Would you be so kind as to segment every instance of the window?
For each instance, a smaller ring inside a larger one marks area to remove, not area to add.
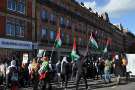
[[[53,14],[51,14],[50,17],[50,21],[54,24],[55,24],[56,18],[57,17]]]
[[[7,21],[6,28],[6,35],[11,36],[15,36],[15,28],[14,23],[8,22]]]
[[[69,36],[70,35],[66,35],[66,42],[68,45],[70,41]]]
[[[16,10],[16,0],[7,0],[7,6],[9,10],[17,11]]]
[[[53,40],[55,39],[55,32],[54,31],[50,31],[50,39]]]
[[[44,20],[48,20],[48,12],[46,10],[42,10],[41,13],[41,19]]]
[[[6,27],[6,35],[11,36],[24,37],[25,28],[24,21],[16,20],[15,19],[11,20],[9,20],[11,19],[7,20]]]
[[[64,17],[61,17],[60,20],[60,24],[63,25],[64,25]]]
[[[46,28],[42,28],[42,39],[46,39],[47,37],[47,29]]]
[[[69,21],[68,19],[66,22],[66,26],[68,27],[70,22]]]
[[[20,37],[24,37],[24,26],[22,26],[18,24],[16,26],[16,36]]]
[[[7,8],[10,10],[18,12],[22,14],[25,14],[26,3],[25,0],[7,0]]]
[[[17,7],[17,11],[24,14],[25,12],[25,0],[19,0],[18,3]]]
[[[16,26],[16,36],[19,36],[20,34],[20,25],[18,23]]]
[[[64,41],[64,33],[63,31],[61,35],[62,41]]]
[[[20,36],[23,37],[24,37],[25,28],[26,27],[22,26],[20,28]]]

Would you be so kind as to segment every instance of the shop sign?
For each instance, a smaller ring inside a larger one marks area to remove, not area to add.
[[[28,53],[23,53],[23,59],[22,63],[28,63]]]
[[[0,38],[0,48],[7,48],[20,49],[32,49],[32,42],[24,41],[14,40],[10,39],[6,39]]]

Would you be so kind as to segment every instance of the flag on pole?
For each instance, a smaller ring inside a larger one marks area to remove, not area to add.
[[[103,51],[103,53],[107,53],[108,49],[109,41],[109,39],[107,39],[106,45]]]
[[[55,48],[60,48],[62,44],[62,42],[60,36],[60,27],[57,33],[56,39],[54,44]]]
[[[78,60],[80,56],[76,53],[76,38],[74,38],[73,46],[72,50],[71,55],[72,60]]]
[[[95,39],[93,37],[91,32],[91,34],[89,40],[89,44],[94,48],[98,48],[98,45]]]
[[[111,44],[111,39],[107,39],[106,45],[103,51],[103,53],[107,53],[108,49],[108,46],[110,42]]]

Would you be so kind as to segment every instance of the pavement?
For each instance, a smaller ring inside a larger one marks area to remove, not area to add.
[[[112,78],[112,82],[110,83],[105,84],[103,80],[96,80],[88,79],[88,83],[89,89],[87,90],[135,90],[135,78],[131,78],[129,82],[127,82],[129,83],[125,82],[124,78],[121,82],[120,85],[117,85],[116,80],[116,78]],[[67,90],[75,90],[75,82],[73,81],[69,81],[68,84]],[[57,86],[59,86],[59,85],[55,83],[52,83],[52,85],[53,89],[51,90],[65,90],[62,88]],[[81,81],[79,85],[79,90],[86,90],[85,87],[85,85],[83,81]],[[22,88],[18,90],[32,90],[32,87],[28,87],[30,88]]]

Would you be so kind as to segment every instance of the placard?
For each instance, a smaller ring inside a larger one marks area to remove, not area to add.
[[[28,53],[23,53],[23,62],[21,63],[28,63]]]

